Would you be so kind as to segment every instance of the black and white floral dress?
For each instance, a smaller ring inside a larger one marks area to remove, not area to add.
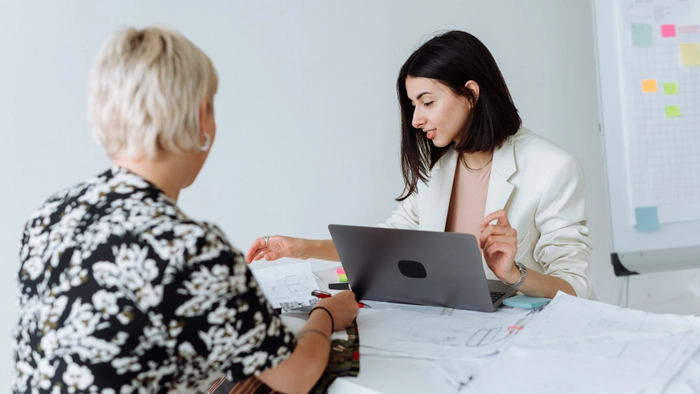
[[[278,364],[289,356],[295,345],[295,338],[274,313],[239,252],[235,250],[216,226],[190,219],[159,189],[142,178],[122,168],[114,167],[90,181],[56,193],[32,215],[25,228],[21,244],[18,294],[20,319],[13,332],[15,368],[12,385],[14,393],[125,393],[205,392],[210,382],[226,373],[230,380],[241,380]]]

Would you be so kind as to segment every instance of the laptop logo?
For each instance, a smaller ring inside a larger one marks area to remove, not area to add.
[[[427,278],[427,273],[424,266],[420,263],[416,261],[406,260],[400,260],[398,263],[399,271],[405,276],[411,278]]]

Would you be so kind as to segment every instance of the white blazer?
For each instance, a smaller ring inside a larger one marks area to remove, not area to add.
[[[561,278],[569,283],[580,298],[595,298],[588,273],[591,248],[585,210],[585,180],[582,167],[578,160],[555,144],[522,127],[518,132],[507,140],[502,147],[494,152],[486,202],[485,215],[504,208],[513,229],[517,230],[518,248],[516,259],[531,270]],[[399,204],[398,208],[381,227],[438,231],[445,231],[449,205],[458,157],[457,151],[451,149],[436,164],[431,171],[428,184],[419,181],[418,191]],[[488,279],[498,279],[483,261],[484,268]]]

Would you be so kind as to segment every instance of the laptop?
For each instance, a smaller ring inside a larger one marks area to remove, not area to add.
[[[497,280],[487,280],[476,238],[472,234],[381,228],[331,224],[328,227],[351,288],[355,293],[358,300],[368,300],[436,306],[487,312],[493,312],[500,306],[503,300],[515,294],[516,290]]]

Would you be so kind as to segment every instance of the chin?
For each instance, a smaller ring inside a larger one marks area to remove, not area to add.
[[[182,188],[184,189],[190,186],[194,183],[194,179],[188,181],[187,180]]]
[[[439,148],[443,148],[447,146],[451,143],[451,141],[445,142],[447,141],[442,141],[433,139],[432,141],[433,145]]]

